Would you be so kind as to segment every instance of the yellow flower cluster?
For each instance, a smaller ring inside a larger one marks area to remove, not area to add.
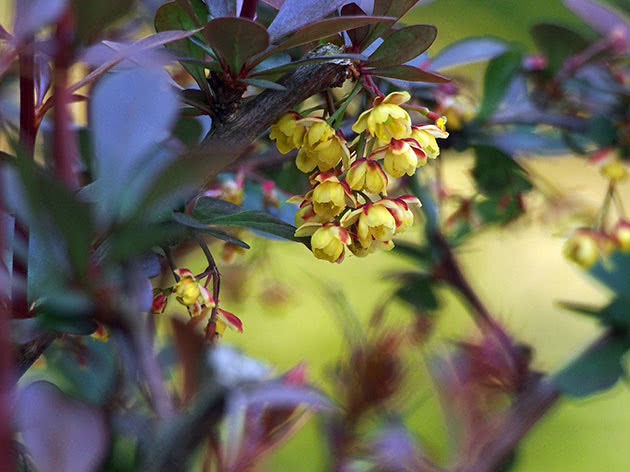
[[[420,206],[419,200],[411,195],[387,199],[389,177],[413,176],[418,168],[424,166],[428,160],[437,158],[440,151],[436,139],[448,137],[442,118],[437,124],[412,125],[409,114],[401,105],[411,99],[408,92],[394,92],[384,97],[376,97],[373,107],[361,113],[351,129],[359,135],[352,143],[348,143],[343,135],[322,118],[310,116],[304,117],[290,111],[271,127],[270,138],[275,141],[279,151],[284,154],[297,148],[296,166],[304,173],[314,173],[310,176],[311,190],[304,195],[294,197],[288,201],[299,204],[299,208],[295,216],[296,236],[310,236],[312,253],[318,258],[332,262],[342,262],[347,250],[357,256],[363,256],[379,248],[387,250],[393,248],[392,238],[410,227],[414,221],[412,206]],[[363,149],[369,150],[366,156]]]

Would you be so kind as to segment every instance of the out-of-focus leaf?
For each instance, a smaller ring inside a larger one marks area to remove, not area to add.
[[[246,400],[249,405],[259,404],[263,405],[267,408],[279,408],[294,407],[302,405],[315,410],[329,410],[334,406],[326,395],[313,387],[305,386],[299,386],[273,382],[269,382],[246,393]]]
[[[53,23],[59,18],[66,8],[67,0],[21,0],[15,3],[16,9],[16,14],[14,26],[14,36],[17,41],[21,41],[39,31],[44,27]]]
[[[442,70],[451,67],[492,59],[506,52],[508,47],[505,41],[491,37],[475,37],[461,40],[453,43],[441,50],[436,56],[431,59],[431,70]]]
[[[522,129],[516,128],[504,131],[499,131],[487,132],[481,131],[468,143],[474,146],[479,145],[484,145],[498,148],[505,153],[511,155],[532,155],[559,154],[568,151],[566,143],[561,134],[555,130],[535,131],[528,127],[523,127]]]
[[[369,58],[368,65],[379,68],[385,68],[402,64],[417,57],[429,48],[434,41],[437,35],[437,28],[432,25],[420,25],[408,26],[395,31],[386,37],[383,42]]]
[[[554,384],[565,394],[577,397],[587,396],[605,390],[614,386],[624,372],[620,357],[630,348],[630,340],[627,334],[616,334],[612,332],[599,342],[592,346],[552,377]]]
[[[191,148],[194,146],[198,145],[203,131],[202,126],[198,119],[187,117],[180,117],[177,121],[173,130],[173,135],[179,139],[182,143]]]
[[[273,81],[255,78],[248,78],[244,79],[239,80],[248,85],[254,86],[259,88],[276,90],[281,91],[286,90],[286,87]]]
[[[198,200],[194,210],[193,209],[192,217],[203,223],[210,225],[229,226],[239,226],[254,230],[260,231],[286,239],[300,242],[304,241],[300,238],[296,238],[294,234],[296,227],[268,214],[260,210],[254,210],[242,211],[241,207],[210,197],[203,197]]]
[[[481,123],[491,116],[503,99],[510,84],[512,79],[519,69],[521,64],[521,53],[517,51],[509,51],[492,60],[487,67],[484,79],[484,89],[482,102],[476,120]]]
[[[185,237],[188,233],[182,226],[172,222],[147,226],[139,224],[130,224],[118,230],[107,242],[107,255],[108,259],[114,262],[126,261],[131,258],[140,255],[157,246],[169,245],[178,242]]]
[[[615,251],[609,256],[600,260],[594,265],[589,270],[590,275],[606,286],[620,296],[630,300],[630,253]]]
[[[173,220],[185,226],[202,231],[207,234],[214,237],[247,249],[251,248],[247,243],[218,229],[206,224],[200,222],[196,219],[189,215],[182,213],[175,212],[173,215]]]
[[[510,193],[508,189],[503,195],[493,195],[489,197],[476,200],[474,205],[474,209],[481,221],[486,224],[506,224],[512,221],[518,217],[524,212],[518,195]]]
[[[208,114],[212,112],[211,108],[208,102],[206,94],[202,91],[197,89],[186,89],[181,91],[181,97],[183,102],[196,108]]]
[[[265,3],[271,6],[277,10],[279,10],[282,6],[285,0],[263,0]]]
[[[114,66],[128,58],[132,58],[138,54],[175,41],[186,38],[196,33],[196,31],[181,31],[164,31],[146,37],[132,43],[126,48],[120,50],[107,61],[92,71],[82,79],[71,86],[70,90],[74,92],[97,79]]]
[[[370,74],[381,77],[391,78],[405,80],[413,82],[442,83],[446,83],[450,81],[450,79],[439,74],[431,72],[409,65],[398,65],[384,68],[378,68],[369,71]]]
[[[402,300],[411,305],[419,309],[431,311],[439,308],[439,302],[434,292],[433,283],[434,283],[430,274],[418,272],[411,272],[413,273],[392,274],[401,280],[401,286],[396,290],[395,295]]]
[[[130,173],[137,161],[169,135],[169,131],[177,115],[178,101],[176,92],[171,88],[163,71],[138,69],[125,71],[106,77],[95,89],[91,99],[90,118],[94,148],[96,179],[95,184],[99,190],[98,204],[106,221],[113,216],[120,205],[119,199],[123,190],[134,177]]]
[[[251,20],[233,17],[224,17],[211,20],[204,29],[204,35],[212,48],[229,67],[235,77],[241,72],[241,68],[249,58],[265,50],[269,43],[269,36],[266,29],[261,25]]]
[[[386,470],[397,471],[418,471],[426,468],[426,463],[420,450],[417,441],[405,427],[402,423],[392,423],[387,425],[372,442],[369,448],[371,454],[374,458],[375,462]]]
[[[574,312],[597,319],[603,324],[612,327],[617,327],[623,329],[630,327],[630,301],[622,297],[616,297],[609,304],[602,308],[571,302],[558,302],[561,307]]]
[[[627,16],[608,5],[604,5],[599,2],[588,0],[564,0],[563,3],[586,23],[599,33],[607,37],[612,31],[617,30],[625,33],[626,35],[630,33],[630,20]]]
[[[549,68],[552,73],[557,72],[566,59],[584,49],[588,46],[589,42],[579,32],[562,25],[551,23],[541,23],[533,26],[530,31],[533,38],[540,51],[545,55]]]
[[[87,2],[83,0],[72,0],[73,10],[76,16],[75,21],[77,36],[84,41],[88,41],[92,37],[96,36],[108,26],[116,20],[120,18],[128,12],[134,4],[134,0],[109,0],[101,2]]]
[[[171,30],[194,30],[197,26],[186,12],[175,2],[170,2],[161,6],[156,13],[154,24],[157,32],[161,32]],[[197,45],[187,39],[169,42],[166,47],[179,55],[203,60],[205,57],[205,52]],[[182,62],[182,66],[189,72],[199,86],[201,90],[207,91],[208,87],[203,66],[198,64],[186,63]],[[198,17],[203,18],[207,17],[207,11],[204,5],[198,0],[192,0],[191,5]]]
[[[344,3],[345,0],[285,0],[282,5],[277,15],[271,24],[268,29],[272,42],[279,38],[300,28],[316,21],[326,16]]]
[[[502,198],[506,192],[512,195],[531,189],[532,185],[527,178],[524,169],[513,159],[508,155],[496,148],[485,146],[475,146],[475,166],[472,172],[479,190],[488,195]]]
[[[88,204],[78,200],[74,194],[67,189],[58,181],[53,179],[41,172],[33,162],[25,158],[18,158],[15,162],[28,199],[29,206],[33,219],[32,224],[45,226],[47,222],[52,222],[63,238],[73,267],[78,275],[82,276],[86,274],[89,249],[94,232],[91,210]]]
[[[202,367],[203,355],[206,348],[206,343],[204,337],[199,333],[198,329],[189,323],[185,323],[180,320],[174,318],[170,321],[173,328],[173,339],[177,352],[183,375],[183,399],[185,403],[191,400],[198,389],[200,378],[203,373]]]
[[[236,16],[236,6],[234,0],[207,0],[206,2],[211,16],[214,18]]]
[[[395,245],[391,253],[408,257],[417,262],[421,264],[431,264],[431,251],[425,247],[416,244],[400,240],[402,241],[395,241]]]
[[[107,454],[109,433],[105,416],[102,411],[77,401],[66,395],[50,382],[38,381],[22,389],[18,397],[16,412],[17,423],[25,445],[40,472],[79,471],[90,471],[97,470]]]
[[[605,116],[597,116],[590,119],[587,124],[586,135],[596,143],[600,149],[606,147],[615,145],[617,141],[617,130],[609,117]]]

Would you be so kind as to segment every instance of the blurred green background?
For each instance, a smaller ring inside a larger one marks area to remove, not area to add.
[[[374,307],[391,293],[392,285],[381,277],[393,269],[412,268],[406,260],[387,254],[375,254],[365,259],[349,258],[339,266],[314,259],[302,245],[256,240],[252,246],[269,250],[264,270],[256,269],[253,278],[240,287],[237,271],[222,263],[226,285],[238,286],[242,297],[226,301],[224,307],[242,317],[245,334],[226,333],[225,342],[240,346],[246,353],[271,364],[280,372],[305,360],[310,379],[326,390],[330,389],[327,372],[347,346],[342,332],[343,316],[322,285],[342,291],[365,327]],[[604,301],[607,294],[562,257],[562,245],[569,227],[563,224],[562,214],[551,213],[548,208],[537,207],[536,218],[530,216],[508,228],[491,230],[474,237],[459,253],[464,269],[488,306],[516,338],[535,347],[535,366],[553,370],[597,335],[599,328],[592,322],[567,312],[554,305],[557,300],[581,301],[596,304]],[[630,440],[630,397],[625,382],[610,391],[581,401],[564,399],[531,431],[518,452],[516,472],[630,471],[630,457],[626,448]],[[440,32],[431,54],[448,44],[464,37],[490,34],[533,47],[527,29],[542,19],[578,25],[580,21],[563,7],[561,0],[440,0],[423,3],[406,18],[407,22],[435,24]],[[446,459],[449,447],[444,421],[425,362],[432,352],[443,352],[452,339],[474,336],[475,328],[460,301],[447,291],[441,293],[444,302],[430,343],[409,362],[410,382],[405,412],[407,424],[422,441],[426,450]],[[542,159],[533,157],[525,164],[555,183],[562,192],[588,205],[597,205],[605,193],[606,181],[583,161],[568,155]],[[317,435],[319,425],[314,420],[262,466],[261,470],[310,472],[324,470],[327,452]],[[453,190],[470,191],[469,156],[443,152],[446,185]],[[393,305],[387,310],[389,323],[408,323],[414,315],[403,305]],[[270,304],[270,291],[285,288],[289,299],[283,304]],[[6,26],[12,1],[0,1],[0,22]],[[478,81],[484,69],[478,66],[457,72]],[[190,269],[203,269],[202,257],[190,262]],[[630,187],[623,183],[623,193],[630,203]],[[409,231],[420,237],[420,228]]]

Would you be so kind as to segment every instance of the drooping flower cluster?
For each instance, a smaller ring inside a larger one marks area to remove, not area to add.
[[[564,254],[566,258],[583,268],[588,269],[594,265],[598,260],[609,255],[615,251],[630,252],[630,221],[624,220],[619,220],[611,231],[596,230],[591,228],[580,228],[574,231],[570,238],[566,242],[564,248]]]
[[[190,323],[207,335],[213,332],[220,336],[229,328],[242,333],[243,329],[241,320],[232,313],[217,307],[217,303],[210,292],[194,275],[189,269],[179,268],[173,271],[179,279],[175,286],[165,289],[155,289],[151,311],[155,314],[161,313],[165,310],[169,295],[174,294],[177,301],[182,305],[186,307],[190,316]],[[214,330],[209,330],[212,312],[216,307],[216,317]]]
[[[417,169],[440,155],[436,138],[445,138],[449,135],[444,129],[444,119],[438,120],[438,126],[434,124],[413,125],[408,113],[401,105],[410,99],[408,92],[394,92],[384,97],[376,97],[373,107],[361,113],[351,129],[359,135],[350,144],[340,131],[333,129],[329,120],[312,116],[303,117],[296,112],[289,112],[271,127],[270,138],[275,141],[279,151],[284,154],[297,148],[296,166],[304,173],[310,173],[311,190],[305,194],[291,198],[289,202],[300,204],[295,216],[296,236],[310,236],[313,254],[318,258],[332,262],[342,262],[347,249],[356,256],[364,256],[379,248],[388,250],[394,247],[392,238],[409,228],[414,222],[413,206],[420,206],[420,201],[415,197],[407,195],[396,198],[387,198],[387,191],[391,179],[414,175]]]

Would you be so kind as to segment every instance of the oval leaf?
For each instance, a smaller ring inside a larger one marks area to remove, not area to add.
[[[507,51],[507,45],[505,41],[496,38],[488,37],[476,37],[458,41],[442,49],[431,61],[431,70],[440,70],[456,66],[482,61],[489,60],[502,54]]]
[[[376,76],[390,78],[405,80],[413,82],[444,83],[450,82],[450,79],[439,74],[426,71],[417,67],[406,65],[399,65],[386,68],[378,68],[370,71],[369,73]]]
[[[488,65],[484,78],[484,86],[483,99],[476,120],[482,122],[491,116],[498,107],[506,93],[514,75],[519,71],[522,58],[520,52],[514,51],[509,51],[492,60]]]
[[[605,6],[598,2],[587,0],[564,0],[564,4],[586,23],[599,33],[603,35],[608,36],[613,30],[617,29],[627,34],[630,34],[630,21],[627,16],[609,6]]]
[[[244,18],[226,17],[217,18],[209,22],[204,29],[204,35],[210,45],[230,69],[234,75],[238,75],[242,67],[249,58],[265,50],[269,43],[269,36],[266,29],[261,25],[253,21]]]
[[[342,5],[347,0],[285,0],[277,15],[269,26],[268,31],[273,41],[304,26],[314,22],[326,16]]]
[[[589,43],[581,34],[565,26],[551,23],[542,23],[533,26],[531,29],[531,34],[536,44],[547,60],[549,69],[553,72],[557,71],[568,57],[581,51],[587,47]]]
[[[175,212],[173,214],[173,220],[185,226],[202,231],[214,237],[247,249],[251,248],[247,243],[224,232],[216,228],[213,228],[206,224],[200,222],[191,216],[183,213]]]
[[[412,25],[395,31],[385,38],[383,42],[370,57],[368,64],[375,67],[383,68],[402,64],[415,58],[427,50],[434,41],[437,35],[437,29],[431,25]]]

